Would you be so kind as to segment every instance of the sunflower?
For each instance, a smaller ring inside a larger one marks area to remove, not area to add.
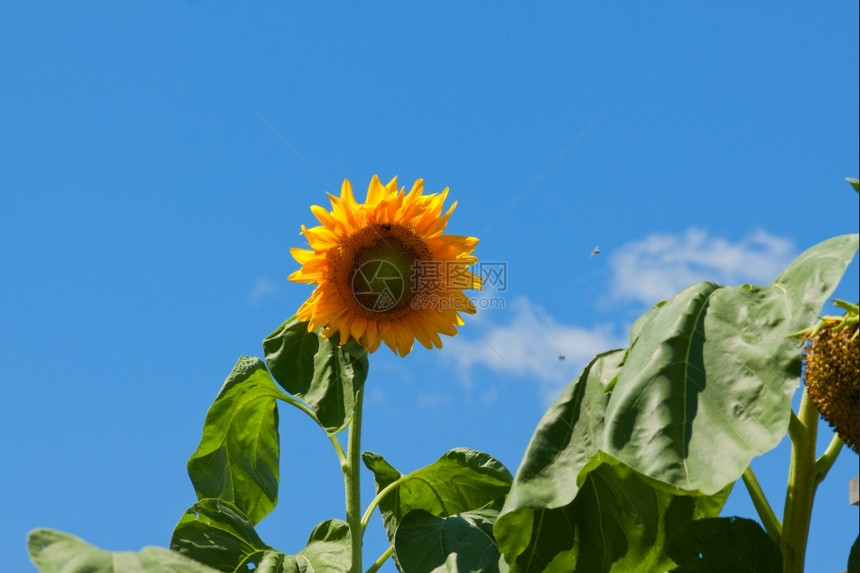
[[[455,336],[462,321],[460,312],[475,314],[475,306],[462,291],[469,289],[480,289],[483,281],[467,268],[478,261],[472,254],[478,238],[442,234],[456,202],[443,215],[442,211],[448,188],[439,193],[423,195],[423,180],[417,180],[409,193],[398,189],[396,177],[384,186],[376,175],[371,179],[365,203],[357,203],[348,179],[343,182],[340,198],[329,194],[332,210],[315,205],[310,209],[322,225],[311,228],[301,227],[311,249],[292,248],[290,253],[302,266],[289,276],[289,280],[318,285],[310,297],[298,308],[297,319],[308,322],[309,332],[322,328],[322,336],[328,338],[339,332],[341,346],[352,338],[372,353],[383,343],[402,357],[411,352],[415,338],[426,348],[442,347],[440,334]]]

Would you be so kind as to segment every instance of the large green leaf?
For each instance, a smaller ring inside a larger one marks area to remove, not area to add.
[[[752,459],[776,446],[787,430],[792,395],[799,383],[800,346],[786,336],[811,324],[828,296],[833,292],[857,249],[858,235],[847,235],[828,240],[804,252],[767,287],[745,286],[725,288],[710,282],[690,286],[637,323],[638,335],[629,350],[607,406],[600,449],[646,476],[684,491],[714,494],[739,478]]]
[[[499,552],[492,535],[493,524],[498,511],[490,509],[469,511],[447,517],[440,517],[419,509],[408,512],[400,522],[395,535],[394,546],[401,570],[411,573],[451,573],[479,571],[483,573],[499,572]]]
[[[670,534],[701,517],[718,515],[729,493],[729,488],[714,496],[695,496],[677,495],[652,487],[648,480],[621,464],[600,464],[588,473],[574,500],[565,506],[553,508],[520,508],[497,519],[495,534],[512,572],[613,573],[664,571],[673,564],[664,553]],[[519,536],[519,530],[525,530],[529,536],[521,550],[511,542]]]
[[[176,552],[156,547],[146,547],[138,553],[128,552],[110,552],[99,549],[72,535],[48,529],[37,529],[28,535],[28,549],[32,561],[41,573],[132,573],[136,572],[159,573],[218,573],[217,569],[211,568]]]
[[[854,258],[860,244],[860,234],[848,234],[831,238],[812,247],[801,254],[770,284],[782,292],[790,308],[790,323],[799,330],[816,321],[822,306],[838,285],[847,267]]]
[[[610,352],[595,358],[545,415],[535,432],[494,530],[501,551],[513,571],[598,571],[657,570],[669,564],[664,552],[669,533],[693,520],[717,515],[732,485],[753,457],[775,447],[786,431],[792,395],[798,384],[800,349],[797,342],[785,336],[809,325],[840,279],[857,248],[857,234],[828,240],[800,255],[770,286],[724,288],[709,282],[689,287],[667,302],[660,303],[633,324],[628,350]]]
[[[540,507],[558,507],[568,504],[578,492],[581,481],[576,476],[594,458],[603,428],[603,414],[610,395],[604,390],[618,374],[625,354],[623,350],[615,350],[598,355],[589,363],[575,382],[569,385],[544,415],[529,443],[506,504],[506,508],[523,506]]]
[[[782,573],[783,560],[778,546],[755,521],[734,517],[728,518],[711,518],[693,522],[689,526],[675,532],[670,541],[667,553],[680,566],[672,570],[676,573]]]
[[[447,517],[467,511],[488,507],[499,509],[510,487],[512,476],[502,463],[487,454],[465,448],[456,448],[446,453],[432,464],[403,476],[380,456],[369,451],[362,454],[364,462],[375,475],[377,493],[397,481],[398,485],[381,500],[379,507],[389,538],[392,542],[400,520],[411,511],[420,509],[438,517]]]
[[[513,572],[650,571],[670,566],[663,553],[668,533],[700,517],[718,515],[729,489],[716,496],[696,498],[654,488],[649,480],[598,451],[597,446],[603,432],[603,413],[610,396],[606,391],[622,368],[625,350],[616,350],[600,355],[592,360],[575,382],[569,385],[544,416],[530,442],[494,531],[499,547]]]
[[[619,371],[625,354],[624,350],[615,350],[595,357],[586,367],[577,379],[567,387],[544,415],[531,439],[495,528],[495,534],[506,560],[510,563],[518,556],[524,553],[535,538],[532,534],[534,512],[568,506],[577,495],[581,482],[578,476],[596,454],[603,427],[603,414],[610,395],[605,391]]]
[[[330,519],[317,526],[310,535],[305,548],[299,552],[296,558],[304,573],[342,573],[349,570],[351,565],[351,536],[348,524],[342,520]]]
[[[330,339],[322,338],[318,332],[308,332],[307,323],[298,321],[293,316],[262,342],[268,365],[274,378],[283,388],[309,405],[314,411],[320,424],[330,435],[339,432],[348,425],[353,415],[355,403],[355,393],[362,388],[368,373],[368,359],[365,351],[353,344],[342,346]]]
[[[174,530],[171,540],[170,548],[191,558],[221,571],[231,572],[252,563],[258,569],[266,554],[275,551],[261,540],[250,521],[237,507],[223,500],[208,498],[203,499],[187,510]]]
[[[711,282],[690,286],[667,302],[661,302],[635,322],[630,332],[630,348],[598,355],[563,393],[539,423],[494,530],[501,552],[513,571],[599,571],[656,570],[671,565],[664,552],[669,533],[695,519],[717,516],[731,487],[753,457],[775,447],[786,431],[792,395],[798,384],[800,347],[785,336],[810,324],[828,295],[833,291],[857,249],[857,235],[829,240],[803,253],[770,286],[724,288]]]
[[[283,395],[272,380],[263,362],[257,358],[241,357],[231,372],[207,414],[200,444],[188,461],[188,472],[199,499],[216,498],[232,503],[255,524],[274,508],[277,502],[279,470],[279,448],[277,398]]]
[[[287,555],[270,547],[262,541],[254,529],[253,525],[241,511],[230,503],[216,499],[203,499],[186,512],[175,529],[171,541],[171,549],[220,571],[271,571],[275,573],[287,572],[295,570],[304,573],[341,573],[348,570],[351,564],[351,551],[349,526],[344,522],[336,519],[328,520],[317,526],[310,535],[306,547],[294,556]]]

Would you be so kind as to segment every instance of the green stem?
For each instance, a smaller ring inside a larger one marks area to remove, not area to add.
[[[819,416],[819,412],[804,390],[797,416],[792,418],[789,428],[789,434],[792,441],[792,449],[780,547],[783,557],[783,573],[803,573],[805,557],[813,500],[817,484],[815,451]]]
[[[743,473],[743,480],[766,531],[775,542],[779,543],[782,532],[782,525],[773,511],[750,465]]]
[[[815,463],[816,477],[816,485],[824,479],[836,460],[843,447],[844,443],[838,435],[834,433],[834,435],[828,447]]]
[[[343,450],[342,446],[335,435],[329,434],[327,433],[328,438],[332,443],[339,461],[341,463],[341,467],[343,467],[346,459],[346,455]]]
[[[374,510],[385,496],[391,491],[403,483],[411,479],[411,476],[407,474],[394,481],[380,491],[378,493],[371,502],[367,508],[361,520],[361,526],[363,530],[367,526]]]
[[[279,393],[276,397],[289,404],[295,407],[310,417],[315,421],[319,423],[318,419],[315,413],[305,404],[301,401],[287,394]]]
[[[380,556],[367,571],[366,573],[375,573],[394,552],[394,546],[389,546]]]
[[[799,440],[803,432],[805,432],[805,426],[801,423],[796,414],[792,410],[789,422],[788,433],[790,438],[792,442]]]
[[[342,465],[345,483],[346,515],[351,537],[352,559],[352,566],[349,573],[362,573],[362,547],[363,533],[361,525],[360,478],[360,468],[359,463],[362,413],[363,389],[358,389],[355,393],[355,406],[353,418],[350,424],[347,445],[347,460]]]

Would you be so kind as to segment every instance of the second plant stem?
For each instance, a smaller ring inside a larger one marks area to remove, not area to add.
[[[815,467],[816,444],[819,412],[804,390],[797,415],[792,415],[789,427],[789,433],[792,443],[792,449],[782,528],[780,539],[780,547],[783,557],[783,573],[802,573],[804,569],[805,554],[808,536],[813,501],[817,485],[820,480]]]
[[[363,534],[361,522],[360,477],[360,467],[359,463],[362,415],[363,389],[355,391],[355,404],[353,417],[349,427],[346,462],[343,467],[345,486],[346,515],[351,537],[351,551],[352,565],[349,573],[362,573],[362,540]]]
[[[825,452],[816,460],[815,455],[819,413],[804,391],[797,416],[792,412],[789,428],[789,435],[793,444],[784,511],[784,522],[780,523],[767,500],[751,467],[744,472],[743,480],[768,535],[778,543],[783,557],[783,573],[803,573],[804,563],[814,497],[817,487],[829,472],[844,445],[839,436],[835,434]]]

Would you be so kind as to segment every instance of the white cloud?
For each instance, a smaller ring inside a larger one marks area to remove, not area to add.
[[[613,335],[614,328],[609,324],[590,328],[558,323],[539,306],[523,297],[515,300],[505,311],[510,318],[507,324],[495,324],[490,319],[468,322],[460,330],[461,334],[446,344],[445,357],[455,362],[465,383],[471,384],[471,370],[478,365],[525,382],[545,401],[551,402],[566,384],[576,376],[593,356],[601,352],[626,345],[626,337]],[[482,400],[492,400],[496,394],[484,393]]]
[[[249,294],[249,301],[255,306],[259,305],[265,297],[272,295],[277,291],[276,285],[268,277],[258,277],[255,281],[253,286]]]
[[[712,237],[702,230],[690,229],[679,235],[655,233],[639,241],[626,244],[611,253],[609,264],[613,274],[610,290],[613,299],[638,301],[650,305],[670,297],[690,284],[703,281],[713,281],[728,285],[744,283],[768,284],[791,260],[796,250],[792,241],[758,230],[734,243],[722,237]]]
[[[574,379],[595,354],[627,345],[626,331],[620,322],[588,327],[559,323],[541,307],[523,297],[513,301],[505,310],[479,313],[460,328],[460,335],[445,344],[444,356],[456,364],[464,383],[472,386],[472,370],[481,367],[522,381],[548,402],[554,399],[564,386]],[[796,252],[792,241],[758,230],[735,242],[694,228],[680,234],[656,233],[608,253],[612,277],[609,290],[613,299],[643,303],[648,306],[670,297],[691,283],[708,280],[730,285],[747,282],[767,285],[789,262]],[[482,401],[494,400],[494,392],[485,392]],[[484,292],[483,296],[490,298],[498,293]],[[499,317],[506,317],[500,324]]]

